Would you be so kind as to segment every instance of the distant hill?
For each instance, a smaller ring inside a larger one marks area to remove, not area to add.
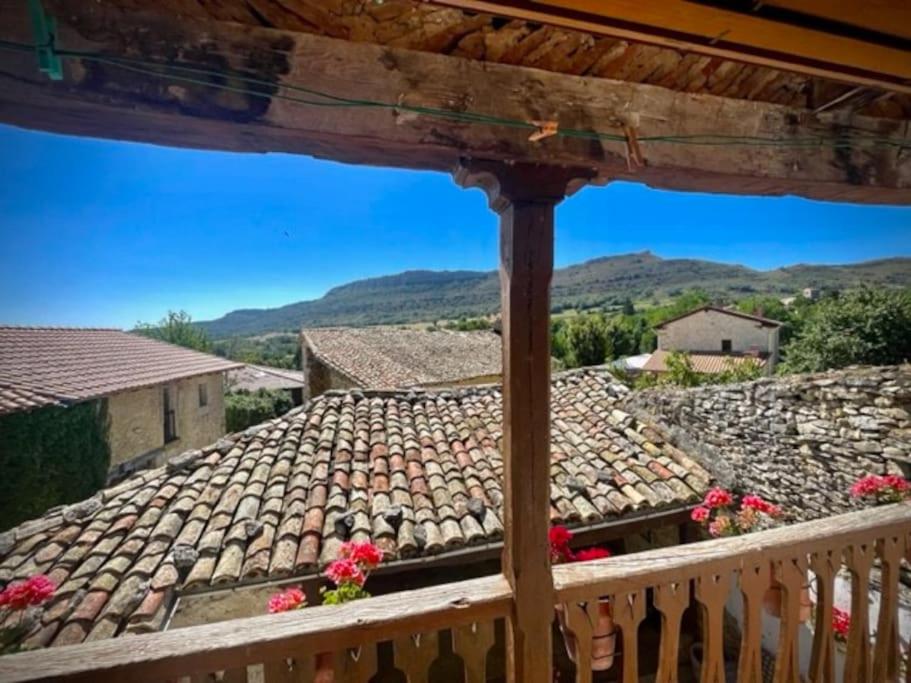
[[[758,271],[743,266],[691,259],[664,259],[648,251],[639,253],[604,257],[556,270],[553,278],[552,299],[555,310],[620,304],[623,300],[664,299],[689,289],[700,288],[716,296],[737,298],[756,293],[791,295],[806,287],[844,289],[863,284],[911,286],[911,258],[894,258],[847,265],[822,266],[800,264],[769,271]],[[493,313],[499,309],[499,280],[496,271],[409,271],[398,274],[355,281],[332,289],[319,299],[294,303],[271,309],[245,309],[233,311],[218,319],[199,323],[214,338],[278,331],[294,331],[304,326],[391,324],[475,316]]]

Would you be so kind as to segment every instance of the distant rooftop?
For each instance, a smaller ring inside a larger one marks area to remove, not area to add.
[[[48,405],[74,403],[119,392],[234,368],[241,364],[116,329],[0,326],[0,414],[15,412]]]
[[[229,371],[228,380],[232,390],[257,391],[261,389],[275,390],[303,388],[304,384],[302,371],[293,369],[279,368],[250,364],[246,364],[239,368]]]
[[[749,363],[756,363],[760,367],[765,367],[768,357],[745,354],[719,353],[687,352],[693,371],[703,374],[714,374],[723,372],[733,366]],[[667,359],[673,352],[659,349],[653,352],[641,369],[647,372],[668,372]]]
[[[436,385],[470,379],[495,376],[501,373],[501,339],[496,333],[484,331],[468,332],[375,326],[362,328],[321,328],[303,329],[302,334],[313,356],[350,378],[354,383],[367,388],[397,388]]]

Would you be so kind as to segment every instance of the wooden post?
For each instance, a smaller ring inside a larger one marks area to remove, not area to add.
[[[466,161],[456,173],[457,182],[467,187],[479,186],[487,192],[491,208],[500,215],[500,262],[503,365],[503,434],[505,538],[502,567],[513,590],[514,604],[507,630],[507,681],[526,683],[550,683],[552,676],[552,648],[551,629],[554,616],[554,594],[550,563],[548,537],[550,510],[550,351],[549,292],[553,268],[554,206],[564,198],[572,181],[593,177],[593,171],[524,164]]]

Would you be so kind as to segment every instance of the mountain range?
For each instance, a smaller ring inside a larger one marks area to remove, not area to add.
[[[552,285],[553,310],[617,305],[628,299],[635,301],[663,300],[691,289],[701,289],[716,297],[739,298],[759,293],[781,296],[794,295],[804,288],[845,289],[863,284],[891,286],[911,286],[911,258],[901,257],[843,265],[796,265],[765,271],[756,270],[743,266],[693,259],[666,259],[647,252],[602,257],[555,270]],[[499,280],[496,271],[435,271],[418,270],[354,281],[334,288],[318,299],[293,303],[276,308],[235,310],[218,319],[198,323],[214,339],[283,331],[294,331],[307,326],[397,324],[486,315],[499,310]]]

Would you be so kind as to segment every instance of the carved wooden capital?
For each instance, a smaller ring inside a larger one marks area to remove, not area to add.
[[[592,168],[558,166],[528,163],[510,163],[476,159],[462,159],[453,174],[455,181],[464,188],[480,188],[487,194],[490,208],[500,214],[511,205],[518,203],[533,203],[556,204],[580,189],[596,176],[597,172]]]

